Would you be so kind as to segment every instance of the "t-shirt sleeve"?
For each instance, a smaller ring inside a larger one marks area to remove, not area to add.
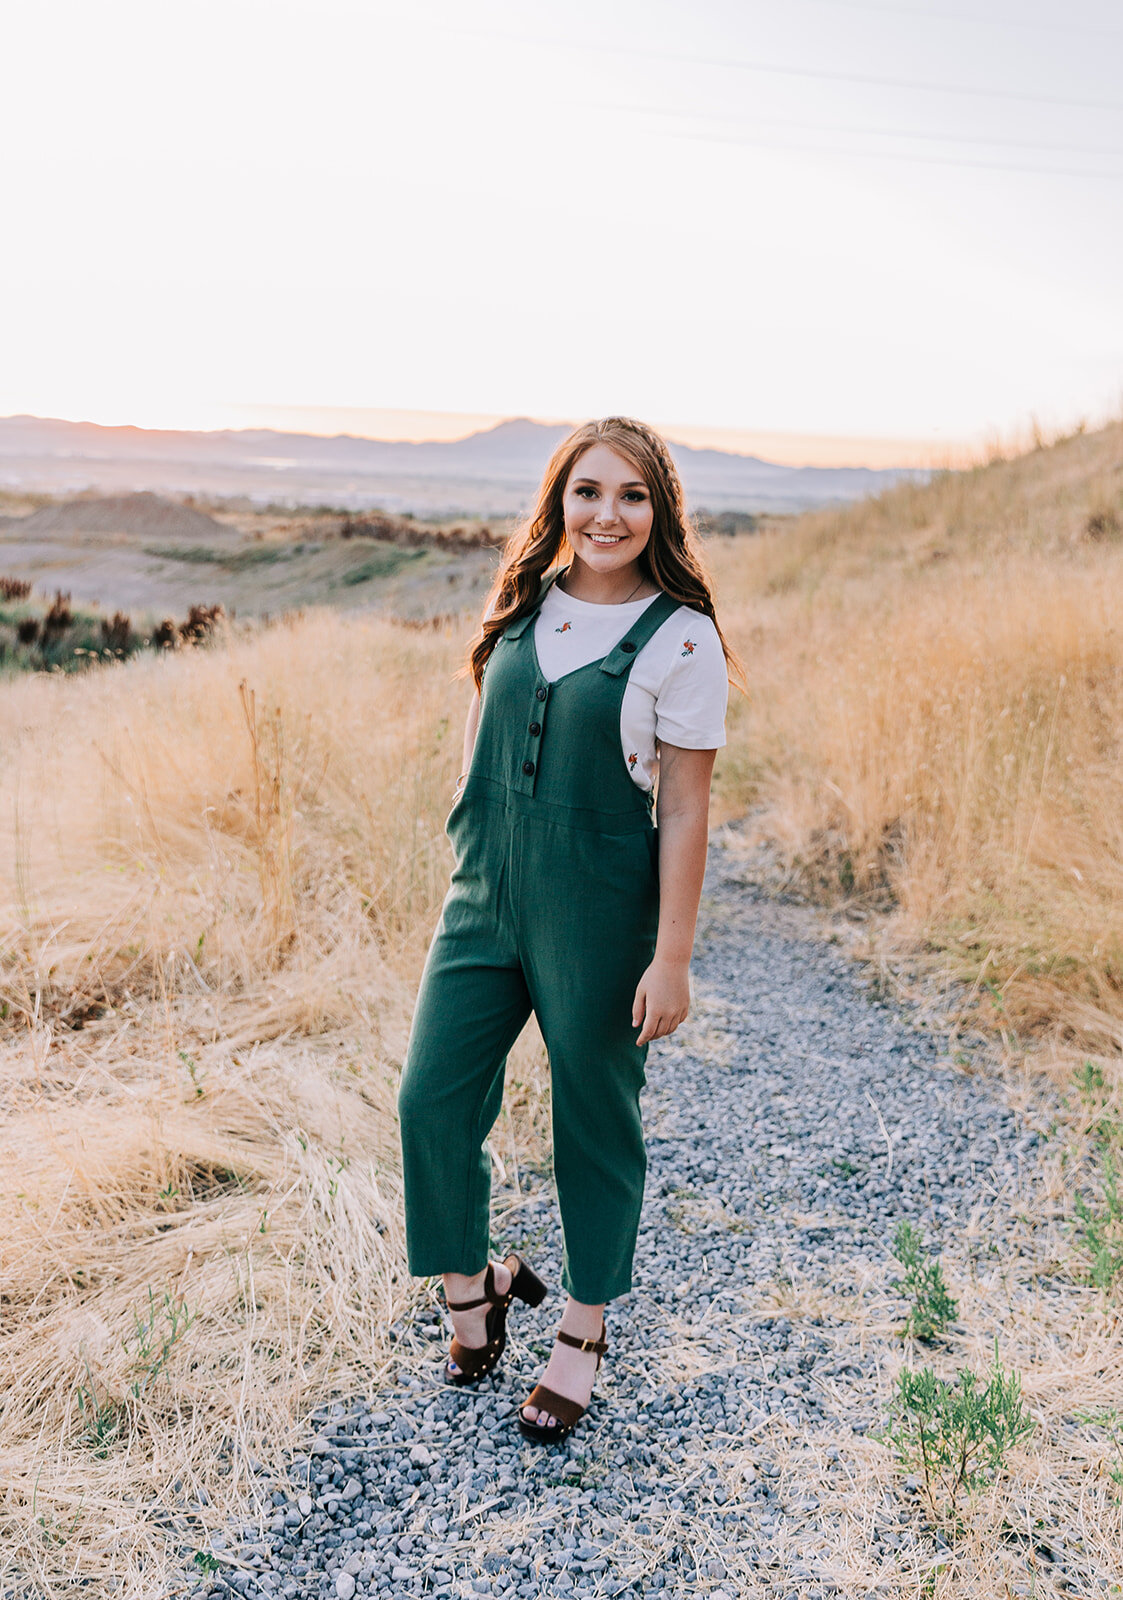
[[[726,740],[724,724],[728,700],[728,672],[720,638],[711,619],[700,613],[692,613],[683,619],[671,663],[656,698],[656,737],[661,742],[690,749],[714,749],[724,747]]]

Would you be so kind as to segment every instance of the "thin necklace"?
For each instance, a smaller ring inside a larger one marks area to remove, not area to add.
[[[642,572],[640,577],[633,589],[624,600],[617,602],[613,602],[613,604],[627,604],[645,580],[644,576]],[[566,567],[556,581],[556,586],[560,588],[560,577],[569,575],[569,567]],[[566,590],[561,590],[562,594],[566,594]]]

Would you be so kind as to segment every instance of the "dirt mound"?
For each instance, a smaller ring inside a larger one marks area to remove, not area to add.
[[[21,536],[50,536],[80,534],[123,534],[149,540],[201,541],[229,536],[230,530],[213,518],[199,511],[149,492],[139,492],[121,496],[81,498],[46,507],[8,524],[9,533],[17,527]]]

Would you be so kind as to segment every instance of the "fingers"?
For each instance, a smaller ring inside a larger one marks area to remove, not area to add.
[[[642,1030],[635,1041],[640,1046],[652,1040],[670,1035],[686,1018],[688,1011],[683,1010],[678,1012],[662,1014],[657,1012],[650,1012],[645,1018]],[[633,1025],[638,1025],[633,1013]]]

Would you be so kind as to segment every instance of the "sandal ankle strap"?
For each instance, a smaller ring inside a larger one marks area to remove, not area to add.
[[[446,1308],[451,1311],[460,1311],[477,1308],[486,1304],[499,1305],[506,1297],[496,1292],[493,1267],[490,1261],[487,1267],[484,1285],[484,1297],[468,1301],[456,1302],[446,1301]]]
[[[560,1329],[555,1336],[558,1341],[577,1349],[587,1352],[595,1352],[600,1355],[606,1352],[608,1347],[607,1340],[603,1337],[597,1340],[587,1339],[580,1339]],[[602,1324],[602,1337],[606,1331]]]

